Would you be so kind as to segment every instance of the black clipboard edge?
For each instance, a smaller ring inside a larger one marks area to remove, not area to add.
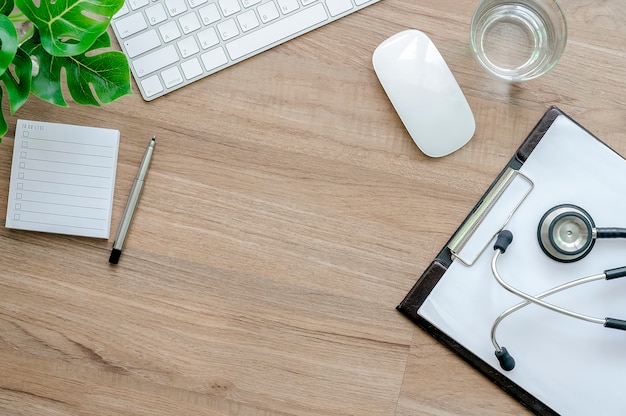
[[[515,159],[519,162],[518,168],[524,163],[538,144],[558,116],[563,115],[567,117],[578,125],[577,123],[555,106],[551,106],[546,112],[535,126],[519,148],[516,153]]]
[[[534,396],[486,363],[481,359],[442,331],[420,316],[417,311],[445,273],[452,262],[451,254],[448,248],[449,240],[423,273],[396,309],[403,314],[438,341],[450,349],[503,390],[516,399],[524,406],[539,416],[559,416],[556,412]],[[488,194],[509,167],[516,169],[520,168],[538,144],[557,117],[563,115],[571,119],[556,106],[552,106],[544,114],[500,173],[452,236],[456,233],[478,208]]]

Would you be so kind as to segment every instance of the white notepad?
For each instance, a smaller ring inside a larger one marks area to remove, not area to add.
[[[6,222],[6,227],[18,229],[101,238],[109,238],[120,133],[116,130],[91,127],[23,120],[17,120],[15,137]]]

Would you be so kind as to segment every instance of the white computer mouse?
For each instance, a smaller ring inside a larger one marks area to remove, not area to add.
[[[377,47],[373,55],[373,66],[380,81],[393,106],[413,140],[422,152],[431,157],[442,157],[459,149],[471,139],[475,130],[475,121],[468,103],[453,75],[440,53],[428,36],[417,30],[406,30],[392,36]]]

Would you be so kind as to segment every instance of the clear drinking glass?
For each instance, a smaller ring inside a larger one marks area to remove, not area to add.
[[[567,26],[565,16],[555,0],[482,0],[473,14],[470,30],[470,42],[472,53],[479,64],[488,72],[497,77],[510,81],[523,81],[535,78],[547,72],[557,63],[564,51],[567,41]]]

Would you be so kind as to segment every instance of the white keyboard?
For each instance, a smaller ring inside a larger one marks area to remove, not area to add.
[[[124,6],[113,18],[112,27],[123,51],[129,59],[131,70],[144,99],[149,101],[282,43],[372,4],[380,0],[126,0]]]

